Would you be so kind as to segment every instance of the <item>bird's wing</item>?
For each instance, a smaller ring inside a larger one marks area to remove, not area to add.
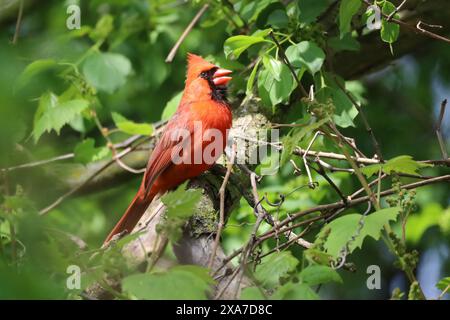
[[[160,174],[169,168],[173,164],[172,159],[172,154],[178,154],[182,149],[184,145],[173,137],[177,137],[180,131],[185,130],[191,135],[193,131],[192,123],[189,120],[189,114],[186,112],[176,112],[167,124],[163,132],[159,141],[155,147],[149,159],[144,177],[144,184],[146,192],[149,192],[154,182]]]

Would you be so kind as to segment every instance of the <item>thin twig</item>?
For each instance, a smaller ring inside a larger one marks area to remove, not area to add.
[[[74,157],[74,153],[70,153],[66,154],[47,159],[23,164],[0,169],[2,172],[18,170],[19,169],[30,168],[43,165],[62,160],[70,159]]]
[[[281,142],[272,142],[261,140],[246,136],[236,134],[232,136],[234,137],[232,138],[256,143],[259,145],[269,145],[273,147],[278,150],[282,150],[282,146]]]
[[[343,93],[347,96],[358,111],[359,116],[360,115],[363,122],[366,130],[369,134],[370,136],[375,149],[375,152],[378,158],[381,162],[385,162],[382,155],[380,146],[368,121],[360,105],[359,104],[353,97],[339,82],[336,78],[334,78],[335,82],[339,87]]]
[[[333,203],[321,205],[311,208],[306,209],[302,211],[290,215],[279,223],[278,227],[281,228],[289,224],[295,220],[310,214],[318,212],[330,212],[328,211],[344,208],[349,208],[370,201],[370,197],[366,195],[355,199],[349,199],[345,205],[342,201]],[[450,175],[444,175],[400,186],[403,189],[410,190],[429,185],[443,182],[450,181]],[[396,193],[398,189],[392,188],[380,192],[380,197],[384,197],[389,196]],[[279,232],[285,232],[297,228],[300,224],[295,224],[280,230]],[[268,231],[262,234],[261,237],[275,234],[274,227]],[[324,218],[324,216],[319,216],[317,220]],[[300,225],[304,224],[302,220]]]
[[[44,215],[55,208],[59,205],[65,200],[80,190],[110,166],[116,162],[113,158],[96,171],[84,181],[80,184],[67,192],[61,196],[50,205],[40,210],[39,214]],[[123,157],[132,151],[138,146],[146,141],[145,139],[134,146],[133,147],[129,147],[123,150],[117,154],[117,158],[121,158]]]
[[[20,32],[21,25],[23,14],[24,0],[19,0],[20,3],[19,8],[18,15],[16,23],[15,31],[12,42],[14,45],[17,43]]]
[[[448,154],[447,152],[445,143],[442,135],[441,128],[446,109],[447,101],[447,99],[446,99],[442,101],[441,105],[440,112],[436,128],[436,133],[438,140],[442,156],[444,160],[448,160]]]
[[[202,6],[202,7],[194,17],[187,27],[186,28],[169,53],[165,60],[166,63],[171,63],[173,60],[180,46],[187,36],[191,31],[195,25],[199,20],[208,8],[210,4],[206,4]]]
[[[36,167],[38,166],[45,165],[50,163],[74,158],[75,154],[73,153],[68,153],[62,155],[42,160],[34,161],[14,166],[3,168],[0,169],[3,172]],[[127,147],[139,139],[143,137],[142,135],[134,135],[122,141],[114,144],[114,149],[122,149]],[[162,126],[155,123],[154,125],[156,129]],[[135,148],[136,151],[141,149]]]
[[[441,300],[446,293],[450,290],[450,283],[441,293],[438,297],[437,300]]]
[[[316,222],[320,220],[327,219],[332,216],[335,216],[334,212],[339,209],[340,213],[346,209],[371,201],[368,195],[353,199],[350,197],[346,204],[342,201],[321,205],[303,210],[288,216],[289,217],[281,221],[278,221],[276,227],[274,226],[269,230],[260,235],[255,243],[255,246],[260,244],[263,241],[272,238],[275,234],[282,233],[289,234],[293,229]],[[433,184],[450,181],[450,175],[445,175],[443,176],[435,177],[401,186],[402,189],[410,190]],[[244,251],[244,247],[241,247],[233,252],[233,253],[223,260],[222,266],[217,269],[214,274],[216,274],[228,263]],[[323,212],[328,214],[318,216],[290,225],[289,224],[295,221],[295,220],[317,212]],[[385,197],[396,193],[397,189],[392,188],[379,192],[379,197]],[[377,181],[373,181],[371,184],[377,183]],[[294,233],[292,237],[296,237]]]
[[[270,35],[271,37],[274,41],[279,50],[281,56],[284,62],[287,66],[291,72],[303,96],[307,98],[308,94],[306,90],[303,86],[292,65],[288,59],[286,55],[284,50],[279,42],[276,38],[272,31],[271,30]]]
[[[229,277],[229,278],[226,284],[222,287],[220,291],[219,290],[215,296],[214,295],[214,300],[216,300],[220,299],[226,290],[237,275],[239,273],[240,269],[240,268],[237,267]]]
[[[313,224],[314,223],[310,223],[300,234],[296,235],[292,232],[288,233],[292,236],[288,237],[288,241],[287,241],[276,247],[267,252],[259,257],[261,259],[275,252],[279,252],[282,248],[283,249],[290,247],[293,243],[298,243],[299,239],[304,241],[303,237],[310,229],[310,228]],[[312,247],[312,243],[308,243],[308,247],[304,248],[308,248]]]
[[[334,123],[330,123],[329,126],[332,131],[338,136],[335,140],[337,144],[341,149],[348,162],[353,169],[355,174],[362,186],[363,186],[373,205],[376,210],[380,210],[380,204],[378,203],[374,194],[368,185],[367,181],[365,177],[362,173],[359,167],[359,164],[354,161],[351,156],[344,147],[343,144],[345,142],[350,145],[347,140],[345,140],[340,132],[337,128]]]
[[[332,159],[339,160],[346,160],[345,155],[331,152],[324,152],[311,150],[307,152],[299,147],[297,147],[292,152],[294,155],[303,156],[306,152],[308,156],[315,157]],[[357,157],[353,156],[351,158],[357,163],[366,165],[379,164],[380,160],[372,158]],[[446,165],[446,166],[450,165],[450,160],[420,160],[419,163],[423,163],[435,165]]]
[[[315,162],[317,163],[319,168],[315,168],[314,166],[310,166],[319,174],[329,183],[339,196],[344,202],[345,203],[347,202],[347,198],[345,197],[343,193],[330,177],[327,175],[324,169],[324,168],[319,161]]]
[[[313,161],[319,164],[323,167],[327,169],[331,172],[342,172],[353,173],[354,171],[353,169],[349,168],[342,168],[336,167],[331,165],[319,158],[317,158],[313,160]]]
[[[252,189],[252,198],[249,198],[247,194],[243,195],[248,204],[254,208],[255,214],[259,217],[262,215],[267,223],[276,229],[279,222],[276,218],[271,216],[264,208],[261,204],[262,200],[258,200],[259,198],[257,188],[257,176],[253,171],[250,177]],[[293,231],[289,231],[284,234],[291,243],[295,243],[300,246],[307,249],[312,247],[312,243],[311,243],[302,238],[303,233],[297,236]],[[213,275],[215,275],[229,263],[233,259],[244,251],[244,247],[242,247],[238,250],[237,250],[223,260],[221,266],[214,271]]]
[[[91,114],[98,129],[106,141],[107,142],[107,146],[110,150],[111,151],[113,160],[117,162],[117,164],[125,170],[135,174],[140,174],[144,172],[145,172],[146,168],[139,169],[135,169],[130,167],[123,162],[121,161],[120,157],[118,157],[117,151],[112,141],[109,136],[109,130],[102,125],[99,118],[98,119],[97,113],[93,110],[91,110]]]
[[[237,282],[236,288],[234,296],[237,296],[241,281],[244,274],[248,259],[253,249],[257,238],[256,235],[261,224],[265,217],[266,212],[261,210],[261,211],[257,210],[258,206],[260,206],[260,202],[259,200],[255,207],[255,209],[258,213],[256,222],[253,228],[252,232],[243,252],[242,252],[240,264],[238,270],[240,270],[240,278]],[[256,182],[256,174],[252,174],[250,178],[254,197],[257,199],[258,197]]]
[[[306,157],[307,153],[310,149],[311,148],[320,132],[318,130],[314,135],[307,147],[306,151],[303,157],[302,158],[304,163],[308,178],[310,188],[313,189],[315,188],[315,185],[312,179],[311,173],[308,165]]]
[[[246,244],[243,248],[242,253],[240,259],[240,264],[233,273],[225,286],[222,290],[217,293],[214,299],[219,299],[223,294],[225,290],[231,283],[236,276],[241,272],[241,279],[243,275],[247,262],[248,257],[251,252],[253,248],[254,243],[256,239],[256,234],[266,214],[265,210],[262,211],[261,200],[256,202],[254,209],[255,213],[257,213],[257,220],[254,226],[251,234],[249,239]],[[257,191],[256,180],[256,174],[253,173],[250,177],[252,188],[253,196],[255,200],[259,198]],[[236,293],[239,289],[241,280],[239,280],[237,283]]]
[[[233,165],[235,161],[236,155],[236,144],[233,144],[229,162],[227,166],[227,170],[225,175],[221,186],[219,190],[220,200],[220,204],[219,223],[217,229],[215,241],[213,247],[208,265],[208,267],[211,271],[213,265],[222,232],[225,222],[225,195],[226,187],[230,177]]]
[[[408,0],[403,0],[403,1],[400,5],[395,8],[393,12],[390,13],[386,19],[387,23],[388,22],[399,12],[406,2]]]
[[[376,178],[376,179],[369,183],[369,187],[371,187],[377,184],[380,186],[381,182],[384,178],[388,177],[388,175],[384,173],[380,175]],[[358,195],[363,192],[364,192],[364,188],[360,188],[360,189],[356,191],[348,197],[351,199],[355,198]],[[379,191],[378,194],[379,196]],[[379,199],[378,200],[379,202]]]

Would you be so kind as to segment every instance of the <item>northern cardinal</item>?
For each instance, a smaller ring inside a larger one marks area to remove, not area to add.
[[[114,235],[130,233],[138,222],[153,199],[189,179],[197,176],[210,168],[223,152],[226,146],[228,132],[232,123],[232,116],[229,104],[226,99],[226,85],[233,78],[229,77],[231,71],[219,67],[194,54],[188,54],[187,76],[181,101],[176,112],[168,122],[163,131],[160,139],[155,146],[147,165],[140,188],[126,211],[105,240],[105,244],[109,242]],[[208,152],[209,159],[204,157],[204,152],[216,148],[215,152]],[[199,126],[204,134],[200,137],[196,130]],[[206,134],[210,131],[214,134]]]

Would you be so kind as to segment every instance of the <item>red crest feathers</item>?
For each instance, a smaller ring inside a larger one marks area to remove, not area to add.
[[[201,72],[210,70],[211,69],[217,66],[205,60],[201,57],[197,55],[190,53],[188,53],[187,58],[187,65],[188,63],[187,72],[187,78],[186,82],[188,83],[192,80],[198,77]]]

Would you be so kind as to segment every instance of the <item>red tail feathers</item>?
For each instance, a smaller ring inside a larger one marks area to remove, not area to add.
[[[142,216],[143,215],[153,199],[155,195],[151,194],[146,197],[144,195],[145,192],[140,189],[132,201],[124,214],[107,237],[104,244],[108,243],[114,235],[122,233],[129,234],[133,229],[139,221]]]

